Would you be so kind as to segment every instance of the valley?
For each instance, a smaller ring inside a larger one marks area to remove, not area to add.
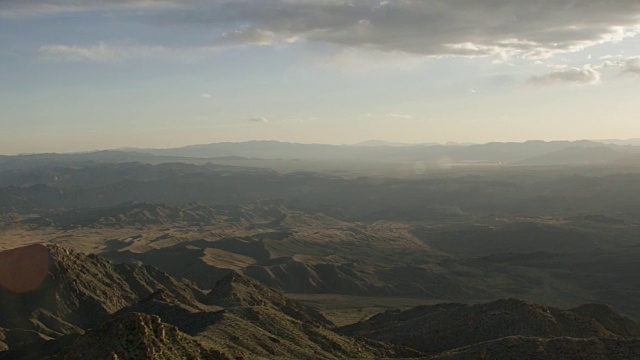
[[[53,162],[11,158],[0,171],[0,249],[7,259],[24,256],[23,264],[31,264],[30,251],[49,253],[51,258],[43,284],[16,296],[6,282],[0,295],[5,311],[0,317],[7,350],[1,356],[29,358],[91,356],[122,345],[94,345],[110,333],[131,332],[143,350],[196,358],[404,358],[463,359],[487,351],[544,349],[548,352],[595,348],[627,354],[637,351],[640,285],[637,275],[640,253],[639,174],[620,164],[536,166],[512,165],[495,169],[467,165],[408,176],[393,176],[380,170],[339,175],[320,171],[284,172],[266,168],[241,167],[176,159],[132,162],[110,158],[90,161],[67,156]],[[169,349],[147,334],[171,333]],[[470,323],[492,324],[490,329],[472,326],[469,333],[453,331]],[[565,336],[586,340],[567,343]],[[463,341],[443,340],[441,333]],[[4,272],[11,271],[12,262],[6,262]]]

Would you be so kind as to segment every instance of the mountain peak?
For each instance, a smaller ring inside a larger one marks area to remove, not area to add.
[[[205,296],[205,303],[209,305],[214,305],[229,308],[261,306],[276,308],[293,318],[299,320],[326,326],[332,325],[332,323],[316,310],[295,301],[287,298],[277,291],[262,284],[256,280],[240,273],[233,271],[217,282],[213,289]]]
[[[225,307],[254,306],[261,306],[270,301],[282,302],[283,296],[271,289],[255,280],[236,271],[232,271],[226,276],[217,282],[212,290],[206,297],[206,302],[211,305],[215,305]]]

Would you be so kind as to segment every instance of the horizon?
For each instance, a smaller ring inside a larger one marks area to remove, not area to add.
[[[530,139],[523,141],[494,141],[473,143],[471,142],[460,142],[450,141],[442,143],[432,143],[428,142],[420,143],[410,143],[392,142],[379,139],[371,139],[349,144],[313,143],[305,143],[288,141],[270,140],[225,141],[205,143],[188,144],[174,147],[132,147],[102,148],[73,151],[51,151],[35,152],[13,153],[0,153],[0,155],[5,157],[53,154],[65,155],[84,154],[90,154],[98,152],[137,152],[143,150],[169,150],[209,145],[222,144],[269,143],[274,143],[298,145],[313,145],[347,147],[421,147],[450,146],[478,146],[494,144],[522,144],[534,142],[547,143],[561,142],[576,143],[585,142],[600,143],[604,145],[621,145],[615,142],[625,143],[640,142],[640,138],[622,138],[620,139],[577,139],[573,140],[563,139],[546,140],[538,139]],[[626,146],[640,146],[633,144],[623,144]],[[379,143],[381,144],[370,145],[367,143]]]
[[[155,148],[228,141],[240,142],[258,138],[301,143],[353,144],[371,139],[405,143],[458,143],[519,142],[529,139],[607,139],[640,137],[640,122],[636,121],[640,102],[640,3],[631,0],[597,3],[571,1],[537,2],[501,0],[487,4],[464,0],[454,3],[442,0],[419,1],[407,0],[346,2],[311,0],[302,2],[285,0],[214,1],[138,0],[76,2],[69,0],[5,0],[0,5],[0,79],[0,108],[0,153],[74,152],[126,147]]]

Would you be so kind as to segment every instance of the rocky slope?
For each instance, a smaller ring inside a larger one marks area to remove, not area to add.
[[[638,324],[608,308],[607,312],[589,311],[595,305],[588,305],[572,310],[563,310],[514,299],[506,299],[478,305],[444,304],[417,307],[406,311],[388,311],[375,316],[366,321],[341,328],[340,332],[347,335],[360,336],[391,343],[406,346],[432,354],[474,344],[510,336],[519,336],[549,338],[561,337],[588,338],[603,338],[618,339],[630,337],[640,337]]]
[[[294,319],[308,323],[323,326],[332,326],[333,324],[317,311],[298,302],[287,298],[277,291],[265,286],[253,279],[236,272],[232,272],[216,284],[212,291],[207,294],[204,300],[205,304],[215,305],[227,308],[259,306],[266,307],[280,311]]]
[[[47,359],[71,360],[90,359],[112,359],[125,360],[150,359],[154,360],[185,359],[232,359],[230,356],[213,348],[204,346],[195,339],[179,331],[176,327],[165,323],[157,316],[140,313],[131,313],[123,315],[116,316],[84,334],[70,335],[45,343],[34,344],[28,348],[22,347],[0,353],[0,359],[22,359],[26,360]]]
[[[53,358],[58,359],[106,358],[129,359],[216,359],[313,358],[332,359],[357,358],[368,359],[394,357],[419,356],[419,352],[393,345],[367,340],[359,340],[338,334],[328,329],[332,324],[317,311],[290,299],[246,276],[233,272],[218,282],[212,290],[205,293],[188,282],[175,279],[152,267],[115,264],[96,256],[88,256],[57,246],[32,245],[3,255],[24,264],[33,263],[33,253],[41,254],[49,266],[38,286],[30,291],[19,293],[4,288],[0,293],[0,325],[7,329],[0,330],[0,359],[22,358],[27,359]]]
[[[137,313],[132,313],[111,319],[97,328],[79,337],[70,345],[66,347],[53,358],[62,360],[89,359],[158,359],[229,359],[229,357],[219,352],[203,347],[199,342],[179,331],[176,327],[163,323],[159,317],[152,315]]]
[[[0,253],[0,359],[86,359],[376,359],[389,358],[462,359],[526,358],[555,359],[624,359],[640,357],[640,324],[607,306],[590,303],[567,311],[514,299],[501,300],[478,305],[444,304],[418,307],[404,311],[397,310],[381,313],[365,321],[335,330],[332,324],[318,311],[291,299],[253,279],[234,271],[217,282],[211,291],[203,291],[190,282],[176,279],[152,267],[116,264],[94,255],[89,256],[58,246],[31,245]]]
[[[166,289],[184,302],[195,303],[204,293],[188,281],[176,279],[153,267],[116,264],[93,255],[86,255],[58,246],[47,247],[37,244],[11,250],[9,255],[19,264],[28,264],[39,269],[44,266],[40,281],[27,291],[17,291],[11,287],[0,288],[0,326],[7,328],[23,328],[37,331],[46,335],[55,337],[65,334],[80,332],[80,329],[95,326],[117,310],[134,303],[159,289]],[[0,269],[5,274],[11,274],[12,269]]]
[[[432,357],[424,358],[426,360],[478,360],[501,359],[525,359],[554,360],[558,359],[569,360],[621,360],[636,359],[640,357],[640,340],[636,339],[621,340],[617,339],[595,338],[583,339],[564,337],[547,339],[536,337],[513,336],[476,344],[466,347],[445,352]]]
[[[205,298],[205,304],[196,309],[179,302],[169,293],[165,291],[158,292],[135,305],[123,309],[117,313],[142,312],[159,316],[163,321],[176,326],[182,331],[196,338],[204,344],[236,357],[263,359],[268,358],[279,358],[332,359],[355,358],[370,359],[387,357],[394,358],[408,356],[419,356],[419,352],[392,345],[366,340],[358,340],[337,334],[327,328],[331,323],[315,310],[290,299],[246,276],[233,272],[218,282]],[[200,310],[208,305],[208,309]]]

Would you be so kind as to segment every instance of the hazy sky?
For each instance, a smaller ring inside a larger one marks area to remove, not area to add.
[[[354,143],[370,139],[415,143],[456,141],[471,142],[640,137],[640,34],[640,0],[386,0],[231,0],[219,1],[177,0],[0,0],[0,153],[71,151],[125,147],[169,147],[197,143],[262,139],[310,143]]]

